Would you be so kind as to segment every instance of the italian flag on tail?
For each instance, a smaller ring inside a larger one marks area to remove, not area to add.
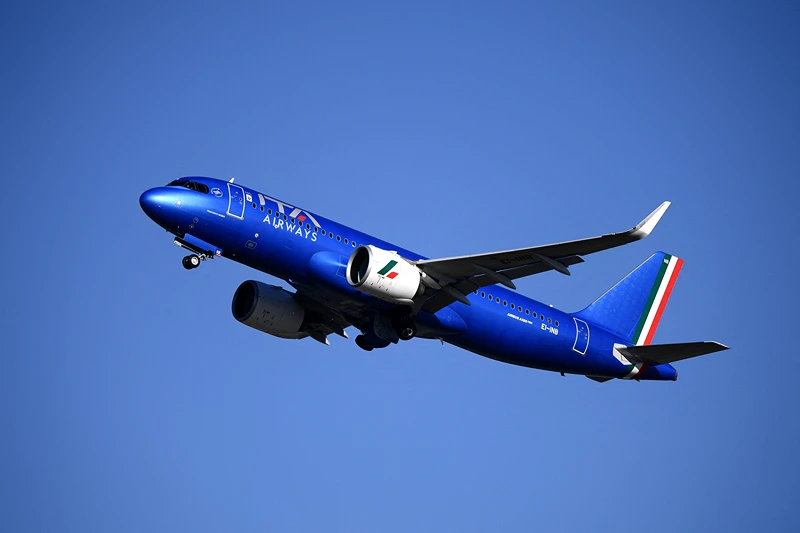
[[[638,322],[631,341],[636,345],[647,345],[651,343],[684,261],[677,257],[664,253],[664,258],[642,314]],[[623,379],[634,379],[647,370],[647,363],[636,363],[628,366],[623,374]]]
[[[668,254],[664,254],[664,258],[644,309],[633,335],[632,341],[636,345],[650,345],[675,283],[683,264],[683,260]]]

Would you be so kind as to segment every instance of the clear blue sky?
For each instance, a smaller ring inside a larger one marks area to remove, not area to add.
[[[0,10],[0,162],[4,186],[3,339],[0,361],[0,531],[771,531],[796,529],[800,436],[795,318],[800,152],[800,2],[584,3],[424,3],[379,8],[372,3],[70,3],[5,2]],[[666,199],[674,204],[648,240],[587,258],[570,279],[550,272],[521,282],[520,292],[569,311],[582,308],[656,249],[674,253],[686,261],[655,342],[718,339],[732,350],[680,363],[678,383],[597,382],[501,364],[436,342],[418,340],[368,354],[337,337],[328,348],[312,341],[281,341],[242,326],[230,316],[230,297],[243,279],[275,281],[224,259],[187,273],[180,265],[181,251],[138,208],[139,193],[180,175],[227,177],[426,255],[447,256],[546,243],[626,229]]]

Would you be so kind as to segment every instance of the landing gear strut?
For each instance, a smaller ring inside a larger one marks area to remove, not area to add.
[[[182,264],[185,269],[190,270],[198,267],[201,263],[201,259],[198,255],[192,254],[187,256],[182,259]]]

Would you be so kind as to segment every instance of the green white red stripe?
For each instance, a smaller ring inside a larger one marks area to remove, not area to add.
[[[629,364],[623,373],[622,379],[635,379],[639,374],[643,374],[647,368],[647,363],[637,363],[635,364]]]
[[[683,264],[683,259],[664,253],[664,258],[642,314],[632,337],[632,342],[636,345],[649,345],[652,340]],[[647,365],[642,363],[628,364],[623,374],[623,379],[634,379],[646,370]]]
[[[394,260],[390,260],[382,269],[378,271],[378,274],[384,276],[388,277],[390,279],[394,279],[398,274],[398,272],[391,272],[394,267],[399,263]]]
[[[665,253],[664,258],[646,305],[634,332],[632,340],[635,345],[646,345],[650,344],[654,335],[675,283],[683,264],[683,260]]]

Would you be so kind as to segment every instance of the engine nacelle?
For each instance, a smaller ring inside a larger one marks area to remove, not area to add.
[[[279,287],[265,284],[257,281],[249,280],[244,282],[237,288],[232,301],[232,314],[236,320],[248,326],[258,330],[278,337],[296,339],[305,316],[305,308],[296,301],[291,293]]]
[[[396,253],[384,250],[371,245],[358,247],[349,258],[346,271],[346,277],[349,284],[353,287],[365,293],[393,303],[410,304],[413,298],[422,294],[426,288],[422,282],[422,273],[418,268]]]

